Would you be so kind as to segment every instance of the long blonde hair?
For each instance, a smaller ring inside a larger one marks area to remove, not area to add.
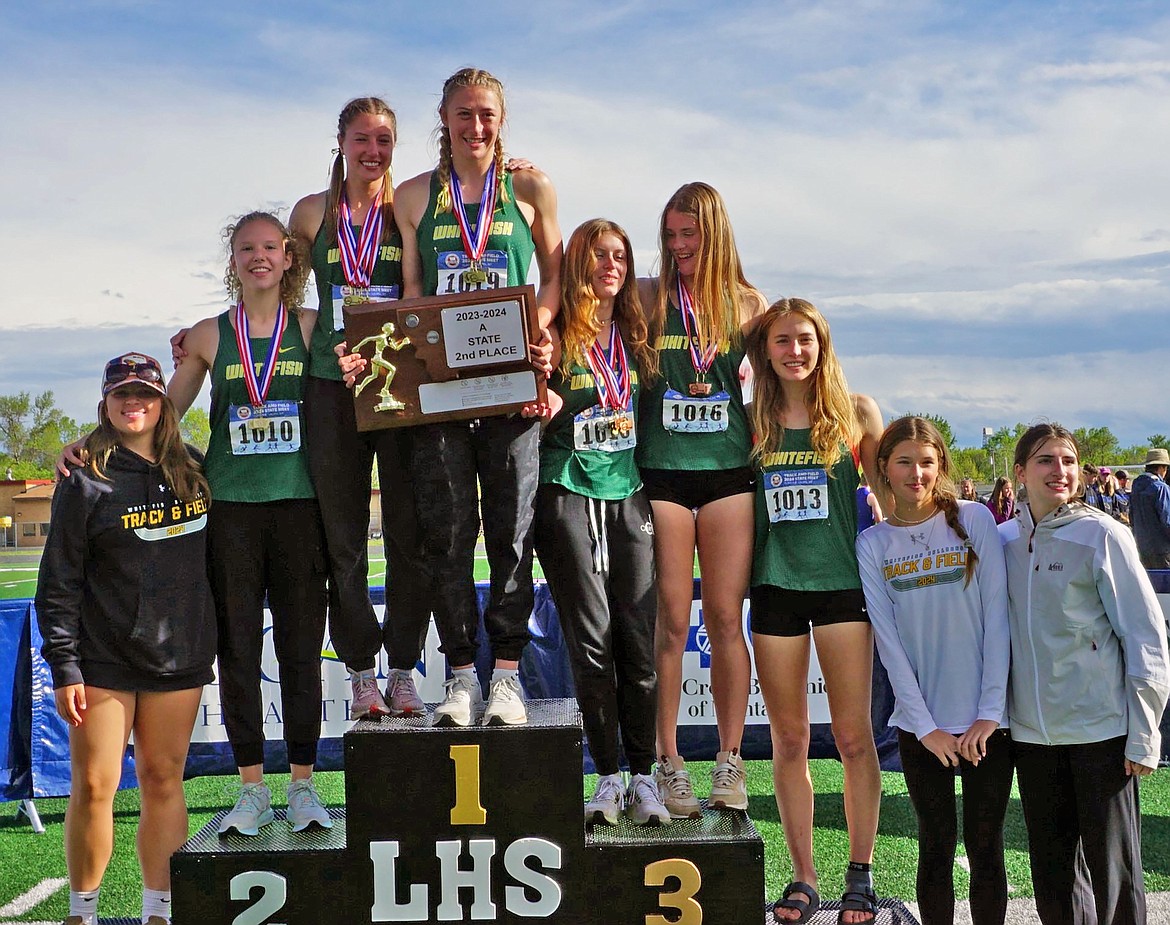
[[[445,81],[438,110],[440,122],[436,130],[439,136],[439,161],[437,169],[439,185],[435,214],[452,211],[452,205],[449,188],[452,165],[451,141],[450,132],[444,122],[451,97],[460,89],[475,87],[488,89],[497,96],[500,106],[500,120],[494,150],[496,169],[497,203],[508,202],[505,183],[506,177],[503,137],[503,129],[506,119],[506,103],[503,85],[496,77],[486,70],[471,67],[459,70]]]
[[[657,376],[658,356],[648,343],[647,327],[640,300],[634,266],[634,256],[628,235],[619,225],[606,219],[596,218],[584,222],[570,235],[562,264],[561,309],[558,320],[560,326],[562,347],[561,371],[567,375],[573,365],[586,366],[586,356],[601,327],[596,317],[596,310],[600,302],[593,289],[592,276],[597,263],[594,251],[597,242],[603,235],[612,234],[621,240],[626,253],[626,277],[614,300],[614,317],[626,345],[635,355],[639,368],[639,375],[643,382],[651,380]]]
[[[396,115],[384,100],[373,96],[350,99],[339,113],[337,137],[339,146],[335,154],[330,173],[330,182],[326,197],[325,212],[323,221],[328,241],[331,245],[337,244],[337,223],[339,203],[344,195],[344,186],[346,175],[345,158],[340,147],[350,124],[359,115],[384,116],[388,119],[393,137],[397,141],[397,126]],[[381,243],[387,243],[394,232],[392,164],[387,167],[381,190],[379,207],[382,211],[383,221]]]
[[[210,490],[201,468],[189,454],[182,439],[177,412],[170,398],[160,394],[161,403],[159,421],[154,430],[152,448],[166,482],[179,501],[190,501],[201,495],[210,500]],[[87,467],[99,479],[110,481],[106,471],[110,457],[121,444],[121,437],[109,419],[105,399],[99,404],[99,423],[86,439],[85,449],[88,456]]]
[[[668,213],[675,212],[693,217],[703,240],[696,257],[696,271],[691,292],[701,350],[714,341],[722,351],[741,340],[741,305],[746,295],[757,291],[745,278],[725,204],[717,190],[703,182],[691,182],[682,186],[670,197],[661,214],[659,236],[660,264],[656,300],[650,320],[650,328],[653,342],[664,330],[669,297],[676,291],[678,270],[666,243],[666,221]]]
[[[841,458],[841,444],[853,449],[859,442],[861,430],[851,393],[833,348],[828,322],[813,304],[801,298],[785,298],[773,303],[762,317],[748,345],[747,353],[754,373],[753,387],[752,420],[757,441],[751,455],[758,461],[781,448],[785,430],[779,419],[786,407],[780,380],[772,367],[768,354],[768,345],[773,325],[784,317],[795,316],[810,323],[814,327],[819,349],[818,363],[811,375],[806,400],[810,423],[810,441],[831,476],[834,464]]]
[[[905,416],[890,423],[879,440],[877,451],[877,463],[881,479],[889,486],[888,463],[895,448],[905,440],[930,446],[935,450],[938,462],[938,471],[931,499],[944,514],[947,524],[967,548],[965,571],[965,588],[974,576],[978,557],[967,532],[960,521],[957,493],[951,476],[952,462],[946,443],[936,425],[928,419],[918,416]]]

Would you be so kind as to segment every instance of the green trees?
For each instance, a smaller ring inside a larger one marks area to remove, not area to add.
[[[13,478],[51,478],[54,462],[62,445],[77,439],[91,430],[95,424],[89,423],[80,425],[57,408],[51,389],[33,398],[29,392],[0,396],[0,475],[6,477],[9,469]]]

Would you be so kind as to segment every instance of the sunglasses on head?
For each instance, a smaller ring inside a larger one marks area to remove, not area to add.
[[[162,383],[162,373],[156,366],[140,364],[132,365],[122,363],[107,366],[105,374],[105,384],[110,385],[121,383],[128,379],[133,378],[146,383],[157,384]]]

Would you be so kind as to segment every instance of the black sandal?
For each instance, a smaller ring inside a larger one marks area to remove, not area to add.
[[[782,897],[773,904],[772,911],[774,921],[791,925],[803,925],[811,920],[812,916],[820,909],[821,900],[816,889],[803,881],[792,881],[785,887]],[[798,911],[799,915],[798,919],[782,919],[777,917],[775,912],[779,909],[792,909]],[[807,901],[800,899],[789,899],[791,895],[796,893],[803,894],[808,897]]]
[[[845,893],[843,894],[838,915],[838,925],[854,925],[854,923],[846,923],[844,916],[845,912],[850,911],[870,914],[871,918],[855,925],[870,925],[870,923],[876,922],[878,897],[872,890],[866,892],[854,887],[847,886]]]

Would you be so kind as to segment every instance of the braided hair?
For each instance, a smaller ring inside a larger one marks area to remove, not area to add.
[[[502,130],[506,117],[506,103],[503,85],[495,76],[485,70],[474,68],[462,68],[445,81],[438,110],[440,121],[437,131],[439,138],[439,161],[437,169],[439,188],[436,206],[436,214],[449,212],[453,209],[449,189],[452,166],[452,150],[450,132],[445,123],[447,108],[452,97],[458,90],[473,87],[484,88],[494,93],[498,97],[500,108],[500,130],[497,134],[494,151],[496,167],[497,202],[503,203],[508,201],[505,184],[506,174]]]

